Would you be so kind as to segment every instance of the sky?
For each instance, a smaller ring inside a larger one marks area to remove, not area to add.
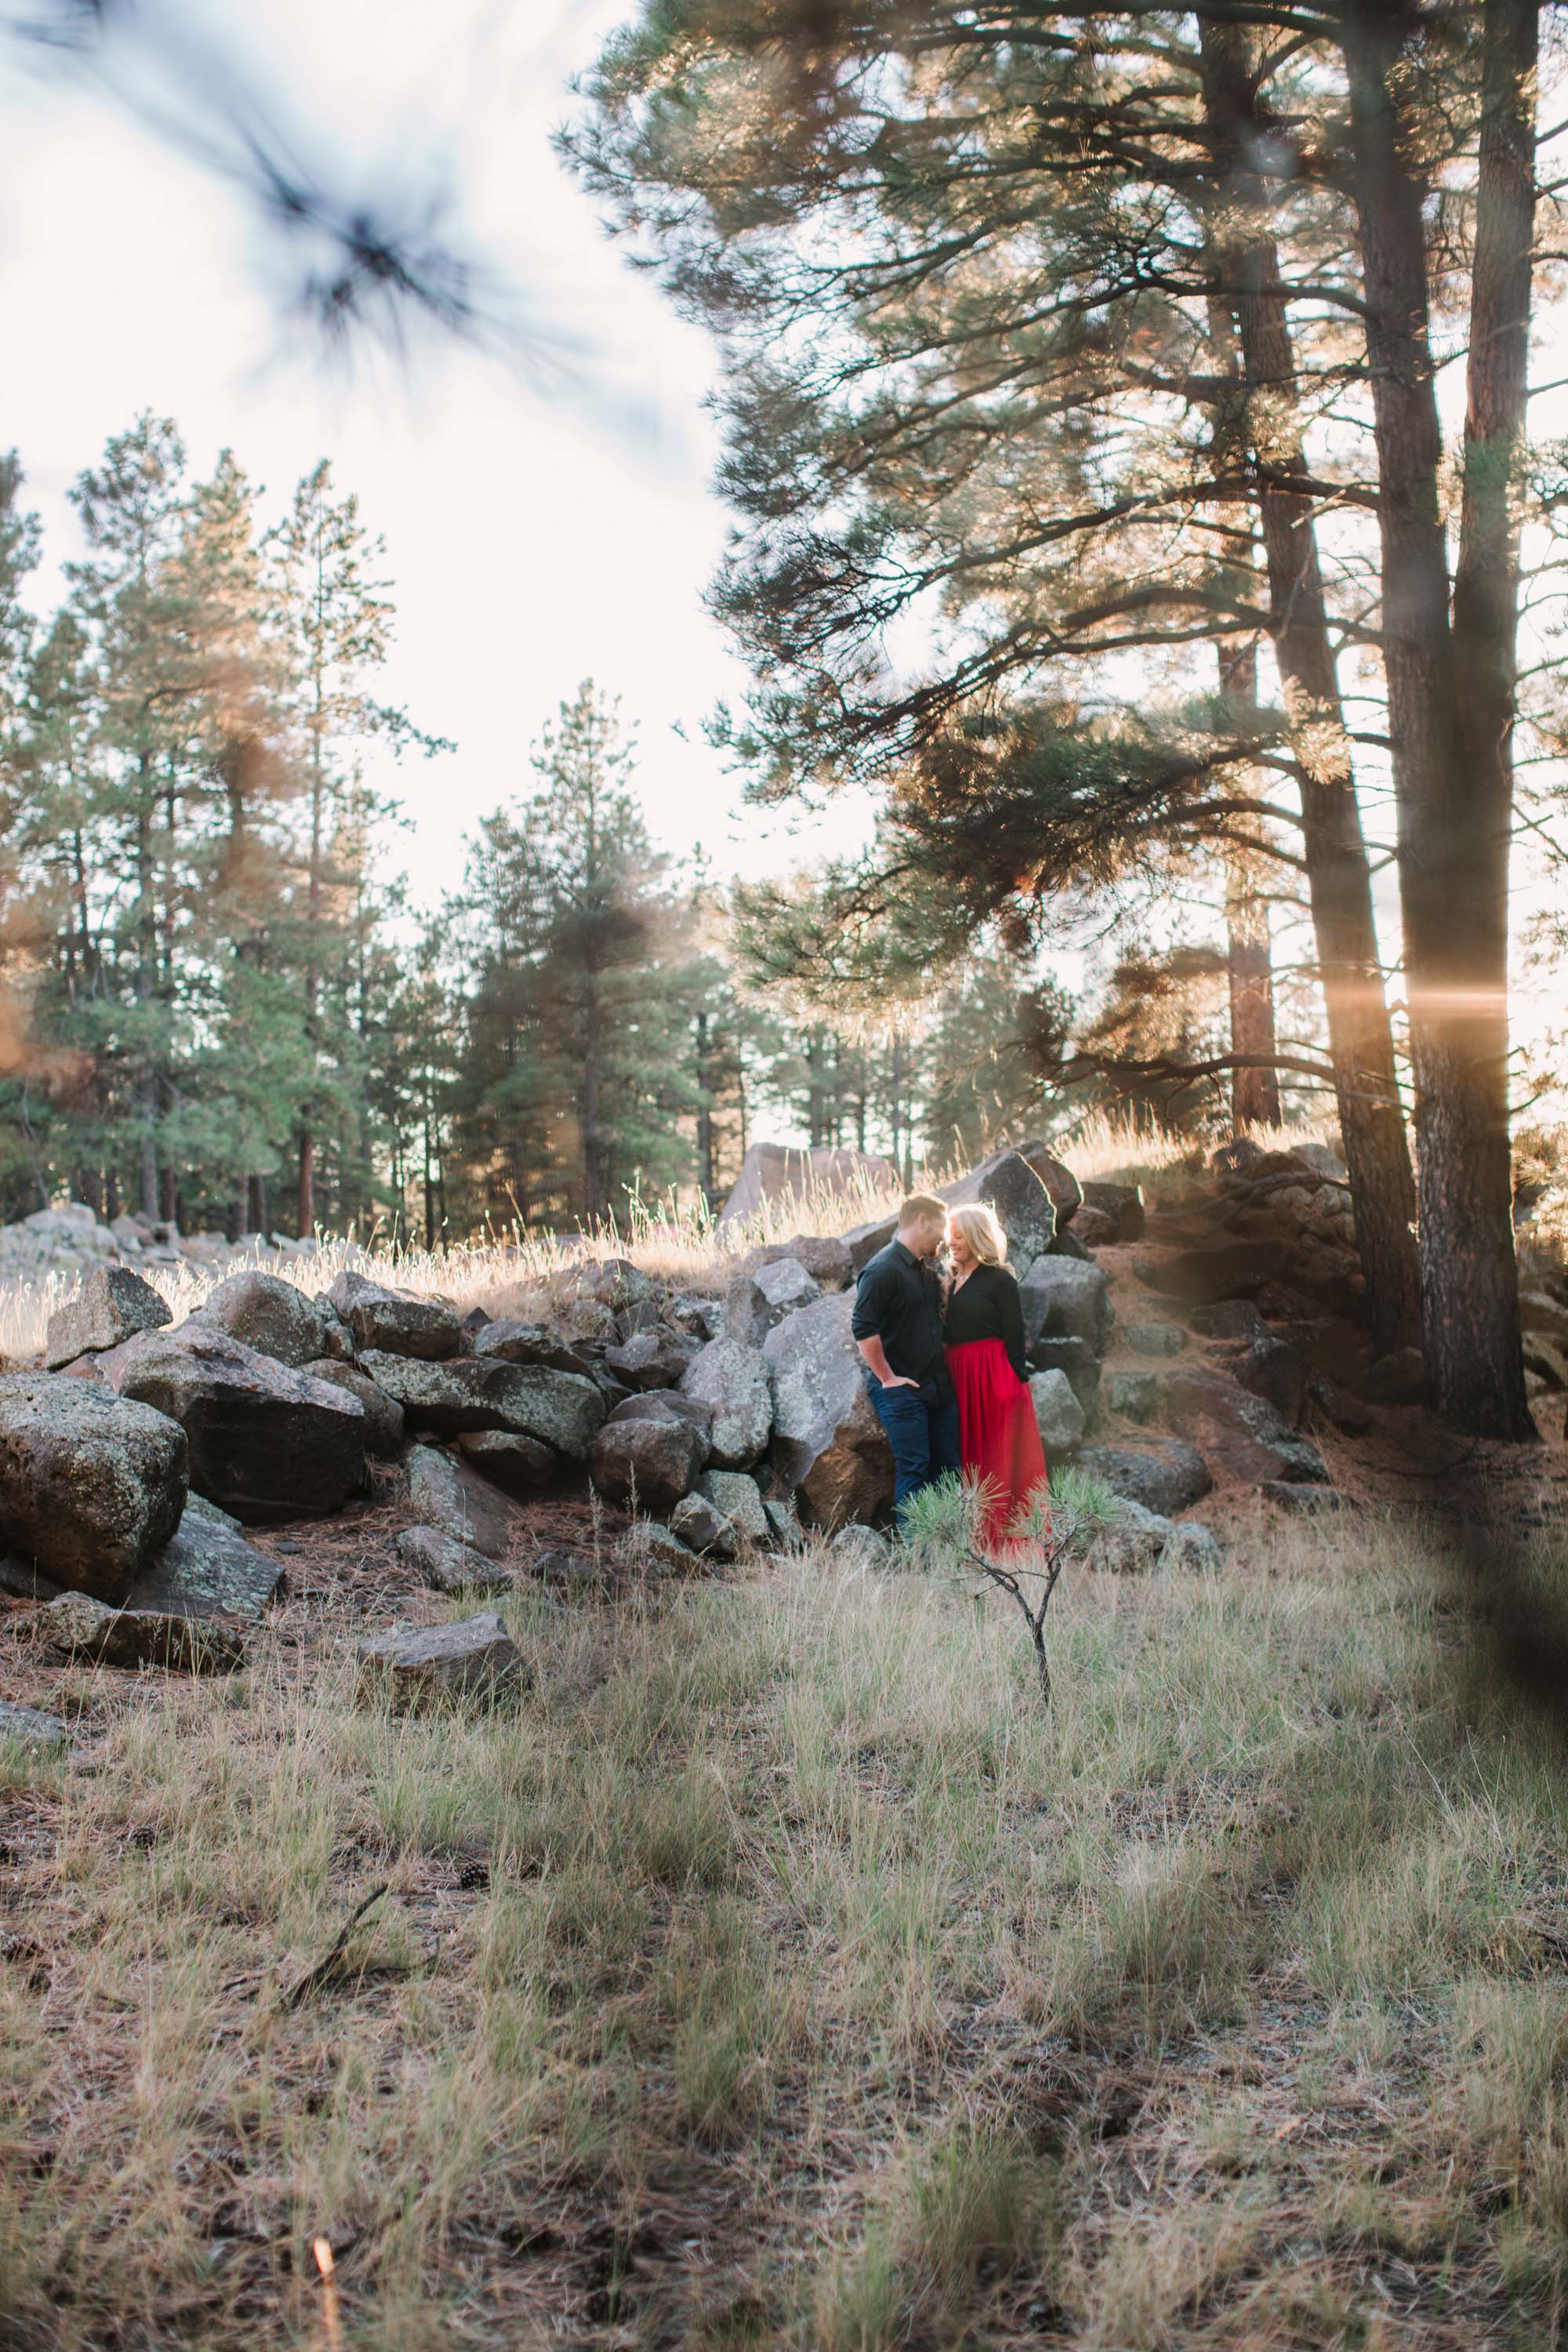
[[[228,444],[276,509],[321,455],[384,539],[400,622],[384,698],[458,746],[455,755],[387,772],[412,824],[390,851],[425,906],[461,878],[464,835],[509,795],[531,786],[527,753],[542,723],[587,675],[619,696],[641,746],[640,788],[657,842],[679,855],[700,842],[720,873],[758,874],[823,854],[859,836],[863,810],[804,820],[741,810],[738,785],[702,734],[717,702],[742,698],[744,679],[701,603],[728,526],[709,488],[718,441],[702,404],[715,380],[712,349],[624,258],[550,145],[573,103],[566,86],[633,5],[626,0],[274,0],[243,12],[213,0],[141,0],[141,19],[178,55],[239,69],[301,152],[350,194],[447,180],[460,191],[460,230],[541,324],[552,363],[533,375],[468,346],[429,339],[405,369],[368,350],[338,365],[280,298],[280,254],[243,194],[144,120],[146,104],[180,106],[178,88],[111,47],[101,73],[50,62],[28,45],[0,37],[0,313],[9,323],[0,445],[17,446],[52,561],[35,594],[46,601],[76,540],[68,487],[143,406],[176,418],[199,475]]]

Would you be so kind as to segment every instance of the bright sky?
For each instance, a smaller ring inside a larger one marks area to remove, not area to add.
[[[464,233],[578,351],[561,382],[531,385],[471,349],[432,348],[409,373],[373,360],[347,373],[323,362],[320,341],[279,313],[277,255],[243,195],[151,130],[110,90],[0,36],[0,313],[7,321],[8,364],[0,446],[16,445],[57,563],[74,544],[67,487],[143,405],[176,417],[199,471],[228,443],[276,507],[321,454],[384,539],[401,619],[388,698],[459,745],[458,756],[394,773],[416,830],[395,850],[426,904],[461,875],[463,833],[511,792],[530,786],[527,748],[559,700],[592,673],[639,726],[644,797],[658,838],[675,851],[700,840],[721,872],[773,869],[846,841],[858,820],[837,815],[830,829],[739,812],[736,785],[701,736],[703,716],[743,684],[700,600],[725,539],[726,518],[707,488],[717,443],[700,405],[712,378],[710,349],[620,257],[549,144],[571,103],[565,87],[630,7],[621,0],[275,0],[243,13],[216,0],[141,0],[142,18],[246,68],[308,160],[351,194],[417,182],[423,158],[461,187]]]

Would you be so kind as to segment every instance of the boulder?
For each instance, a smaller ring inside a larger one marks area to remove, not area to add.
[[[723,1560],[733,1559],[739,1549],[737,1531],[727,1517],[709,1498],[693,1492],[681,1499],[671,1512],[668,1524],[672,1534],[697,1554]]]
[[[1066,1373],[1059,1370],[1048,1370],[1032,1374],[1028,1385],[1043,1446],[1050,1462],[1065,1459],[1077,1449],[1087,1431],[1088,1418]]]
[[[1419,1349],[1414,1346],[1390,1352],[1376,1360],[1358,1383],[1363,1395],[1372,1402],[1393,1406],[1417,1405],[1426,1401],[1426,1379],[1423,1357]]]
[[[853,1278],[854,1271],[849,1249],[842,1237],[797,1234],[782,1246],[788,1258],[800,1264],[822,1289],[841,1289],[847,1287]]]
[[[769,1496],[763,1499],[763,1508],[771,1538],[781,1550],[789,1551],[797,1547],[803,1539],[802,1527],[792,1498]]]
[[[767,1444],[774,1416],[768,1362],[763,1350],[727,1336],[704,1347],[686,1370],[679,1385],[684,1395],[713,1407],[710,1459],[718,1467],[744,1468],[760,1457]],[[819,1310],[815,1305],[787,1318],[776,1329],[791,1328]],[[818,1304],[836,1304],[837,1297]]]
[[[69,1746],[69,1735],[62,1719],[13,1702],[0,1701],[0,1748],[18,1748],[33,1754],[47,1754],[60,1751]]]
[[[309,1378],[333,1385],[359,1402],[364,1416],[363,1441],[366,1454],[380,1458],[394,1458],[402,1451],[405,1436],[405,1418],[402,1408],[359,1365],[324,1358],[309,1363],[302,1368]]]
[[[422,1360],[373,1351],[363,1356],[363,1367],[401,1405],[409,1426],[447,1437],[491,1428],[531,1436],[573,1461],[585,1462],[607,1407],[594,1381],[579,1374],[537,1366],[519,1366],[493,1359]]]
[[[261,1524],[333,1512],[363,1484],[365,1415],[358,1400],[335,1384],[315,1380],[193,1319],[171,1332],[145,1332],[115,1354],[110,1376],[121,1396],[150,1405],[181,1424],[189,1444],[191,1486],[247,1523]]]
[[[579,1278],[580,1288],[602,1306],[615,1313],[649,1302],[654,1297],[654,1286],[649,1276],[633,1262],[621,1256],[585,1265]]]
[[[360,1644],[357,1654],[362,1688],[373,1696],[385,1695],[415,1706],[429,1698],[448,1699],[475,1695],[492,1696],[501,1689],[528,1687],[534,1679],[497,1612],[484,1612],[449,1624],[426,1628],[402,1625]]]
[[[637,1302],[626,1308],[617,1310],[616,1315],[617,1339],[623,1343],[640,1333],[658,1329],[663,1320],[658,1304],[654,1298],[649,1297]]]
[[[1035,1260],[1049,1250],[1056,1236],[1057,1214],[1050,1193],[1034,1167],[1018,1153],[1008,1150],[992,1156],[957,1181],[939,1189],[938,1195],[952,1207],[979,1202],[991,1208],[1007,1239],[1009,1261],[1022,1278]]]
[[[1193,1330],[1201,1336],[1216,1339],[1237,1340],[1268,1337],[1268,1326],[1255,1302],[1239,1298],[1225,1300],[1194,1309],[1189,1318]]]
[[[773,1460],[779,1484],[813,1524],[829,1527],[868,1518],[891,1502],[894,1480],[891,1452],[864,1385],[863,1368],[850,1334],[853,1295],[829,1294],[784,1319],[768,1335],[762,1350],[772,1383],[774,1423]]]
[[[246,1270],[217,1285],[203,1303],[200,1318],[258,1352],[298,1370],[333,1354],[328,1325],[343,1328],[336,1313],[279,1276]]]
[[[1092,1252],[1088,1241],[1079,1237],[1075,1224],[1072,1228],[1061,1228],[1057,1234],[1051,1246],[1051,1255],[1084,1263],[1092,1263]]]
[[[893,1216],[862,1223],[850,1229],[843,1237],[850,1257],[852,1276],[857,1277],[872,1257],[894,1239],[897,1232],[897,1218]]]
[[[1088,1426],[1091,1426],[1097,1411],[1101,1377],[1101,1364],[1096,1349],[1084,1339],[1064,1336],[1040,1339],[1029,1349],[1027,1360],[1032,1368],[1040,1371],[1061,1370],[1071,1384]]]
[[[791,1256],[781,1256],[757,1267],[753,1273],[737,1274],[727,1290],[724,1307],[724,1335],[759,1348],[769,1331],[785,1316],[816,1300],[821,1294],[820,1286],[802,1264]]]
[[[1346,1498],[1339,1490],[1325,1485],[1306,1485],[1280,1480],[1268,1480],[1260,1483],[1259,1493],[1263,1498],[1290,1516],[1315,1516],[1348,1507]]]
[[[832,1567],[856,1573],[867,1573],[885,1570],[893,1563],[893,1547],[886,1537],[864,1523],[852,1522],[840,1528],[833,1537],[827,1548],[827,1559]]]
[[[1225,1352],[1225,1372],[1253,1394],[1266,1400],[1292,1427],[1300,1422],[1305,1402],[1310,1368],[1305,1356],[1293,1343],[1277,1335],[1266,1334]]]
[[[1251,1485],[1276,1479],[1302,1483],[1327,1483],[1329,1472],[1313,1440],[1297,1433],[1271,1403],[1212,1371],[1173,1374],[1166,1382],[1167,1408],[1173,1426],[1190,1437],[1202,1439],[1205,1450],[1237,1477]]]
[[[1219,1566],[1220,1548],[1211,1529],[1200,1523],[1179,1522],[1123,1497],[1112,1520],[1096,1531],[1088,1552],[1089,1566],[1111,1573],[1146,1572],[1159,1567],[1205,1570]]]
[[[722,1301],[693,1293],[677,1295],[668,1308],[668,1319],[678,1328],[705,1342],[722,1335],[724,1320]]]
[[[459,1454],[488,1479],[510,1494],[528,1494],[549,1484],[556,1469],[555,1456],[547,1445],[526,1435],[507,1432],[484,1431],[461,1433],[455,1441]]]
[[[26,1601],[49,1601],[58,1598],[62,1589],[58,1582],[37,1569],[32,1561],[20,1552],[0,1553],[0,1591],[13,1598]]]
[[[171,1311],[156,1290],[127,1267],[98,1267],[84,1277],[76,1294],[48,1318],[44,1349],[45,1364],[53,1370],[79,1358],[113,1349],[142,1330],[160,1328],[172,1322]]]
[[[493,1359],[519,1365],[547,1365],[561,1345],[557,1337],[547,1325],[508,1318],[489,1320],[472,1335],[472,1351],[478,1360]]]
[[[1568,1355],[1554,1342],[1537,1330],[1526,1330],[1522,1336],[1522,1356],[1526,1370],[1537,1373],[1549,1390],[1555,1391],[1568,1390]]]
[[[1027,1342],[1032,1349],[1043,1339],[1068,1337],[1081,1339],[1098,1354],[1103,1352],[1112,1318],[1109,1276],[1101,1268],[1058,1255],[1038,1257],[1018,1285]]]
[[[1070,1237],[1088,1256],[1096,1249],[1114,1244],[1116,1237],[1116,1221],[1107,1213],[1086,1203],[1079,1210],[1070,1230]],[[1064,1230],[1058,1240],[1068,1239],[1068,1229]],[[1073,1255],[1065,1250],[1062,1255]]]
[[[1072,1223],[1086,1194],[1073,1173],[1037,1139],[1021,1143],[1017,1151],[1045,1187],[1051,1200],[1058,1230]]]
[[[1195,1309],[1226,1300],[1255,1297],[1265,1284],[1288,1280],[1291,1266],[1291,1253],[1282,1243],[1264,1241],[1231,1241],[1184,1250],[1143,1271],[1143,1279],[1157,1294],[1176,1299]]]
[[[675,1387],[700,1349],[700,1343],[687,1335],[658,1328],[639,1331],[623,1344],[607,1349],[604,1364],[618,1381],[635,1391]]]
[[[1089,1449],[1079,1456],[1079,1467],[1110,1487],[1112,1493],[1163,1517],[1171,1517],[1190,1507],[1212,1489],[1213,1480],[1203,1457],[1189,1444],[1169,1440],[1150,1450],[1107,1446]]]
[[[654,1521],[639,1521],[628,1538],[627,1562],[635,1570],[646,1575],[660,1576],[693,1574],[701,1564],[698,1557],[667,1525]]]
[[[1109,1374],[1103,1392],[1110,1410],[1141,1424],[1150,1423],[1159,1417],[1163,1391],[1160,1378],[1152,1372],[1122,1370]]]
[[[430,1589],[451,1595],[468,1590],[489,1592],[508,1589],[513,1580],[509,1570],[496,1564],[495,1559],[459,1538],[446,1528],[422,1525],[401,1529],[394,1538],[394,1549],[399,1563]]]
[[[1373,1417],[1368,1408],[1346,1389],[1325,1377],[1309,1381],[1307,1395],[1311,1404],[1335,1428],[1344,1434],[1354,1436],[1365,1434],[1373,1426]]]
[[[1085,1207],[1092,1207],[1110,1221],[1111,1228],[1110,1238],[1115,1244],[1131,1243],[1142,1238],[1146,1222],[1146,1202],[1142,1185],[1089,1181],[1081,1187]]]
[[[612,1408],[605,1424],[631,1421],[683,1421],[698,1431],[703,1441],[705,1462],[710,1453],[714,1407],[703,1400],[688,1396],[679,1390],[663,1390],[633,1394]]]
[[[713,1470],[704,1473],[699,1480],[698,1492],[723,1514],[742,1543],[766,1544],[773,1531],[757,1482],[744,1472]]]
[[[791,1147],[761,1141],[748,1148],[738,1177],[716,1222],[720,1230],[735,1220],[752,1215],[768,1204],[783,1208],[788,1203],[835,1195],[847,1199],[898,1182],[894,1163],[884,1158],[847,1150]]]
[[[122,1401],[96,1382],[39,1372],[0,1376],[0,1548],[13,1544],[58,1585],[108,1601],[122,1601],[138,1575],[169,1543],[180,1523],[190,1479],[186,1435],[173,1418],[145,1402]]]
[[[125,1598],[125,1607],[133,1611],[198,1620],[218,1615],[254,1621],[286,1591],[287,1576],[281,1564],[247,1541],[228,1515],[214,1510],[197,1495],[189,1500],[175,1535],[156,1559],[135,1578]]]
[[[665,1509],[688,1495],[695,1485],[704,1462],[704,1445],[700,1431],[678,1418],[606,1423],[597,1433],[589,1466],[595,1489],[615,1505]]]
[[[410,1508],[419,1520],[497,1561],[506,1558],[518,1518],[514,1506],[474,1466],[436,1448],[416,1444],[406,1456]]]
[[[1122,1328],[1121,1335],[1123,1341],[1136,1354],[1157,1359],[1170,1358],[1181,1354],[1186,1347],[1186,1335],[1178,1325],[1168,1322],[1130,1324]]]
[[[189,1672],[230,1672],[245,1663],[245,1641],[238,1629],[211,1617],[181,1615],[134,1608],[114,1608],[81,1591],[68,1591],[49,1604],[34,1622],[37,1636],[70,1656],[87,1658],[96,1664],[128,1670],[153,1664]]]
[[[1562,1349],[1568,1349],[1568,1307],[1542,1290],[1521,1289],[1519,1301],[1521,1329],[1527,1333],[1539,1335]]]
[[[465,1340],[460,1320],[454,1309],[440,1301],[395,1290],[353,1272],[343,1272],[334,1280],[327,1297],[352,1332],[358,1349],[437,1362],[459,1354]]]

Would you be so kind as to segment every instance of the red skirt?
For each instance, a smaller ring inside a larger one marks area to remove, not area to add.
[[[997,1542],[1038,1490],[1048,1487],[1048,1472],[1030,1391],[1014,1370],[1002,1339],[987,1339],[949,1347],[945,1352],[960,1410],[961,1459],[965,1475],[987,1480],[992,1496],[983,1522],[984,1539]]]

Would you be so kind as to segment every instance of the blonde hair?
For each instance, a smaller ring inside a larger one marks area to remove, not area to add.
[[[1005,1235],[991,1207],[982,1203],[970,1203],[952,1208],[949,1213],[949,1223],[962,1234],[977,1261],[988,1265],[1002,1265],[1005,1260],[1007,1244]]]
[[[916,1193],[905,1199],[900,1208],[898,1221],[900,1227],[947,1218],[947,1204],[933,1195]]]

